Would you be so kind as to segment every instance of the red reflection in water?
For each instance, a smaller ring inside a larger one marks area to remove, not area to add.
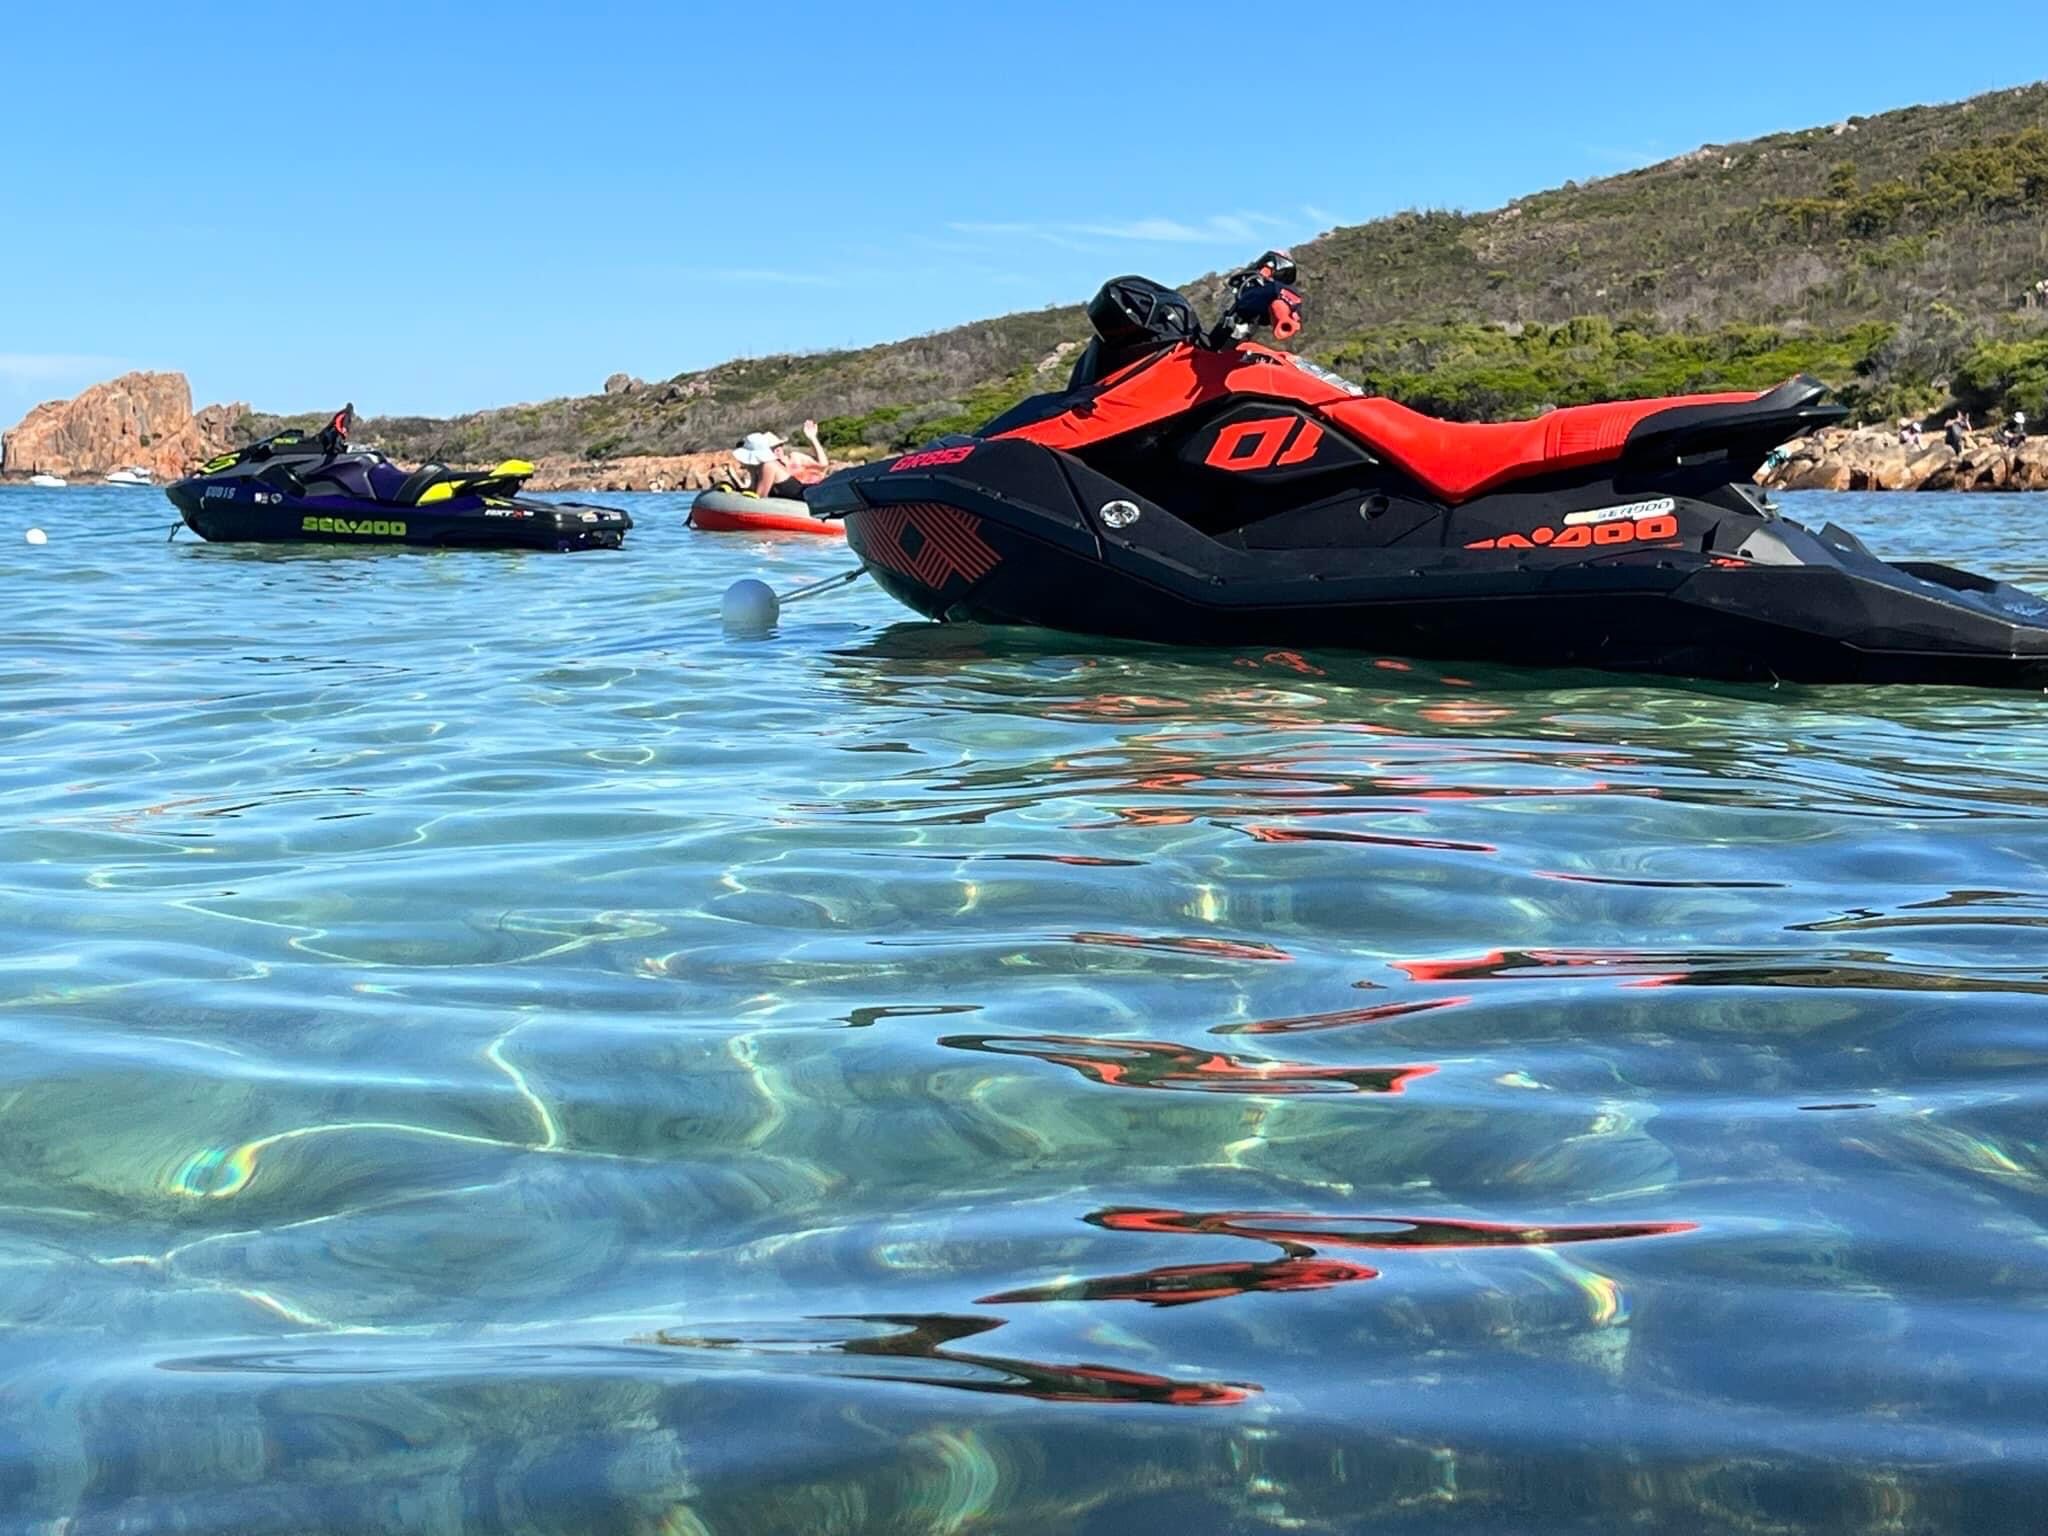
[[[1400,1093],[1409,1082],[1436,1071],[1432,1065],[1352,1067],[1301,1064],[1259,1059],[1252,1060],[1165,1042],[1054,1035],[1027,1037],[962,1035],[941,1037],[941,1046],[1000,1055],[1027,1056],[1064,1066],[1104,1086],[1171,1091],[1280,1095],[1328,1093]]]
[[[1959,991],[2048,994],[2048,981],[2037,976],[2001,977],[1901,968],[1883,951],[1656,951],[1572,949],[1501,950],[1455,959],[1398,961],[1393,965],[1415,982],[1533,981],[1581,978],[1596,974],[1617,979],[1630,988],[1701,987],[1788,987],[1830,990]]]
[[[999,859],[1024,862],[1051,862],[1074,867],[1141,867],[1142,861],[1136,860],[1066,854],[1050,855],[1015,854],[1000,854],[992,856]]]
[[[1301,1255],[1315,1252],[1313,1245],[1379,1249],[1538,1246],[1671,1235],[1696,1230],[1696,1222],[1577,1224],[1538,1226],[1453,1219],[1256,1212],[1191,1212],[1168,1208],[1109,1208],[1086,1219],[1113,1231],[1238,1237],[1277,1244]]]
[[[1235,658],[1233,664],[1239,667],[1257,669],[1262,665],[1280,667],[1305,675],[1326,676],[1325,670],[1315,665],[1295,651],[1273,651],[1257,659],[1246,657]]]
[[[950,1379],[945,1384],[965,1390],[1005,1395],[1020,1395],[1053,1402],[1121,1401],[1180,1406],[1209,1406],[1242,1403],[1260,1389],[1252,1384],[1181,1380],[1092,1363],[1057,1364],[1012,1358],[946,1352],[942,1346],[1001,1327],[1004,1320],[942,1316],[874,1317],[862,1320],[900,1325],[902,1333],[850,1340],[839,1347],[848,1355],[919,1358],[968,1364],[1001,1373],[1007,1380]],[[881,1374],[871,1379],[898,1379]]]
[[[1199,772],[1169,771],[1152,774],[1135,780],[1123,788],[1127,790],[1141,790],[1154,792],[1183,787],[1201,782],[1203,777]]]
[[[1061,1301],[1136,1301],[1163,1308],[1249,1294],[1318,1290],[1377,1278],[1378,1270],[1339,1260],[1288,1257],[1278,1260],[1164,1267],[1127,1275],[1116,1275],[1006,1292],[981,1298],[979,1304],[1016,1304]]]
[[[1261,755],[1231,755],[1232,737],[1213,756],[1189,753],[1190,735],[1170,738],[1137,737],[1122,743],[1120,761],[1086,756],[1075,764],[1096,791],[1134,795],[1175,793],[1181,804],[1107,807],[1111,819],[1070,823],[1070,830],[1183,826],[1200,821],[1229,828],[1252,822],[1252,835],[1269,840],[1368,841],[1376,834],[1297,834],[1292,829],[1303,817],[1356,818],[1428,813],[1433,803],[1530,798],[1553,800],[1612,795],[1619,787],[1610,776],[1640,766],[1635,759],[1617,753],[1581,752],[1566,755],[1493,747],[1459,750],[1440,737],[1430,740],[1426,751],[1396,742],[1363,746],[1363,756],[1323,740]],[[1491,775],[1507,764],[1579,775],[1577,783],[1475,783],[1460,770],[1477,765]],[[1466,700],[1447,700],[1426,707],[1439,713],[1439,723],[1481,723],[1491,707]],[[1391,727],[1321,721],[1317,732],[1398,734]],[[1258,799],[1221,798],[1235,780],[1259,783]],[[1412,844],[1456,851],[1492,852],[1483,844],[1443,841]],[[1284,734],[1288,723],[1279,716],[1260,716],[1268,733]],[[1631,795],[1650,797],[1659,793],[1657,785],[1627,784]],[[1286,797],[1288,804],[1283,824],[1274,818],[1274,797]],[[1204,801],[1204,789],[1219,797]]]
[[[1219,1035],[1249,1035],[1303,1033],[1377,1023],[1396,1018],[1465,1005],[1473,1001],[1469,995],[1433,999],[1383,1003],[1371,1006],[1282,1018],[1230,1023],[1216,1026],[1210,1032]]]
[[[1633,985],[1657,986],[1681,979],[1686,971],[1672,969],[1673,960],[1686,958],[1630,951],[1570,950],[1535,949],[1491,952],[1475,957],[1428,961],[1399,961],[1392,964],[1416,982],[1528,979],[1561,971],[1599,970],[1634,978]]]
[[[856,1316],[823,1320],[886,1325],[892,1332],[825,1342],[822,1346],[800,1341],[691,1336],[668,1330],[652,1336],[653,1343],[682,1348],[757,1351],[768,1353],[825,1351],[846,1356],[934,1363],[982,1374],[936,1374],[912,1369],[855,1371],[855,1379],[934,1386],[988,1394],[1022,1396],[1049,1402],[1115,1402],[1187,1407],[1241,1404],[1261,1390],[1257,1384],[1180,1379],[1093,1363],[1056,1363],[952,1351],[947,1345],[1001,1328],[1005,1319],[937,1315]]]
[[[1504,708],[1461,701],[1426,705],[1418,711],[1422,718],[1434,724],[1459,726],[1489,724],[1507,717],[1511,712]]]
[[[1125,718],[1133,715],[1158,711],[1186,710],[1187,702],[1139,694],[1099,694],[1065,701],[1060,707],[1072,713],[1095,718]]]
[[[1166,1208],[1113,1208],[1088,1214],[1087,1222],[1116,1232],[1241,1238],[1276,1245],[1284,1256],[1274,1260],[1159,1267],[1141,1272],[1080,1279],[1004,1292],[982,1298],[982,1304],[1070,1301],[1135,1301],[1162,1308],[1252,1294],[1321,1290],[1378,1278],[1378,1269],[1319,1256],[1318,1247],[1393,1249],[1539,1246],[1671,1235],[1696,1229],[1690,1222],[1533,1226],[1447,1219],[1242,1212],[1190,1212]]]
[[[1260,961],[1288,961],[1293,957],[1286,952],[1268,944],[1200,937],[1147,936],[1107,932],[1078,932],[1067,936],[1072,943],[1169,952],[1212,957]]]
[[[1196,812],[1167,809],[1151,810],[1132,807],[1124,807],[1114,810],[1118,820],[1128,825],[1148,827],[1186,826],[1196,820]],[[1087,830],[1115,824],[1091,823],[1074,825],[1070,830]]]

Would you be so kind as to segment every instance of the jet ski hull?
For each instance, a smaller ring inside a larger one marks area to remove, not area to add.
[[[1817,534],[1763,509],[1761,494],[1643,498],[1640,486],[1580,479],[1414,517],[1414,539],[1373,548],[1341,543],[1367,521],[1355,500],[1333,511],[1312,543],[1256,548],[1257,533],[1222,540],[1056,451],[1025,443],[983,443],[951,464],[853,471],[810,493],[813,510],[844,518],[851,547],[885,591],[926,617],[1184,644],[1341,648],[1408,657],[1810,683],[1938,683],[2031,688],[2048,686],[2048,603],[2017,588],[1939,566],[1886,564],[1832,526]],[[1542,527],[1559,544],[1586,528],[1582,546],[1500,548],[1499,528]],[[1647,507],[1650,516],[1608,516]]]
[[[261,483],[222,484],[195,477],[172,485],[166,492],[191,529],[210,542],[319,543],[362,546],[401,545],[435,548],[485,548],[566,551],[618,548],[633,524],[630,515],[621,510],[571,503],[551,503],[523,497],[460,498],[419,506],[399,507],[338,497],[298,497]]]
[[[1274,251],[1227,280],[1230,304],[1206,333],[1183,297],[1140,278],[1112,279],[1086,310],[1095,334],[1063,388],[1023,400],[974,432],[833,476],[805,493],[812,513],[846,521],[850,546],[886,591],[926,616],[1189,644],[1339,647],[1428,658],[1814,683],[1957,683],[2036,688],[2048,685],[2048,602],[2012,586],[1934,564],[1883,562],[1832,524],[1816,533],[1781,516],[1753,478],[1773,448],[1844,418],[1819,381],[1800,375],[1772,389],[1564,406],[1524,421],[1459,424],[1424,415],[1301,358],[1249,340],[1262,324],[1285,336],[1299,319],[1292,258]]]

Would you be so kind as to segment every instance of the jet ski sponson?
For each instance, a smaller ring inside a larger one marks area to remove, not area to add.
[[[2048,686],[2048,602],[2014,586],[1931,561],[1884,561],[1832,523],[1816,532],[1782,516],[1752,475],[1776,446],[1844,417],[1821,383],[1801,376],[1771,390],[1575,406],[1524,422],[1458,425],[1417,413],[1250,337],[1299,322],[1291,261],[1272,253],[1234,278],[1224,319],[1204,333],[1183,296],[1136,277],[1108,283],[1088,308],[1096,333],[1063,391],[1030,399],[971,433],[836,475],[806,492],[811,512],[845,520],[851,547],[881,586],[927,617],[1201,645],[1256,643],[1353,648],[1407,656],[1763,680]]]
[[[699,494],[689,510],[688,525],[706,532],[756,532],[785,533],[844,538],[844,526],[836,521],[822,520],[812,515],[806,502],[792,498],[768,497],[726,489],[712,489]]]
[[[343,408],[320,433],[287,431],[210,461],[194,474],[169,486],[166,493],[190,527],[208,541],[304,542],[557,550],[618,548],[633,522],[625,511],[599,506],[541,501],[517,494],[534,467],[524,461],[507,461],[488,471],[466,471],[433,463],[409,472],[375,452],[348,447],[353,408]]]

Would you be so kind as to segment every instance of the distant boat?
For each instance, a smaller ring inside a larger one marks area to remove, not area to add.
[[[139,466],[132,466],[117,470],[105,476],[104,483],[108,485],[150,487],[155,484],[149,471]]]
[[[33,486],[52,488],[66,486],[67,482],[59,477],[44,473],[39,473],[30,476],[27,483]]]

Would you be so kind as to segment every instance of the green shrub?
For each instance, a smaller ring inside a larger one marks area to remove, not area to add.
[[[2000,414],[2023,408],[2048,414],[2048,337],[2021,341],[1987,341],[1971,349],[1957,365],[1950,381],[1957,402],[1974,412]]]
[[[1701,332],[1654,331],[1633,320],[1618,327],[1602,317],[1582,317],[1558,326],[1528,326],[1518,337],[1492,327],[1467,325],[1367,332],[1325,352],[1324,359],[1369,389],[1430,413],[1457,419],[1527,417],[1542,408],[1648,396],[1768,388],[1800,372],[1813,373],[1853,394],[1858,370],[1892,337],[1891,327],[1870,324],[1836,336],[1791,336],[1773,328],[1740,326]]]

